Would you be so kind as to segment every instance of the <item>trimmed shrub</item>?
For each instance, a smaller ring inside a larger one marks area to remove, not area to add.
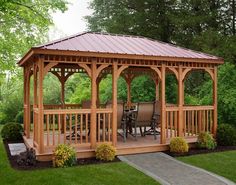
[[[116,155],[116,149],[111,145],[107,143],[103,143],[101,144],[97,147],[95,152],[97,160],[98,159],[104,161],[110,161],[114,160],[114,159]]]
[[[236,146],[236,128],[234,126],[227,124],[220,124],[217,129],[216,139],[218,144],[218,145],[223,146]]]
[[[23,121],[24,117],[23,119],[24,115],[24,112],[23,111],[19,111],[15,118],[16,123],[20,123],[23,124]]]
[[[23,127],[20,124],[16,123],[8,123],[4,125],[1,131],[1,135],[4,140],[11,141],[15,141],[22,140]]]
[[[208,132],[202,132],[198,135],[197,142],[197,147],[202,148],[210,149],[214,149],[217,145],[214,139],[210,133]]]
[[[54,152],[53,162],[53,166],[56,167],[68,167],[72,166],[76,164],[76,152],[74,148],[68,145],[64,144],[59,144],[56,148]]]
[[[174,137],[176,138],[172,138],[170,142],[170,152],[179,153],[183,153],[188,152],[189,147],[187,143],[184,138],[180,137]]]

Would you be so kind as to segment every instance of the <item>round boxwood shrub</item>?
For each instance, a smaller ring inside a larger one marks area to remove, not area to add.
[[[53,155],[53,166],[56,167],[68,167],[72,166],[76,164],[76,152],[74,148],[68,145],[64,144],[59,144],[56,148]]]
[[[19,111],[15,118],[16,123],[20,123],[23,124],[23,121],[24,111]]]
[[[218,144],[218,145],[223,146],[236,146],[236,129],[235,127],[228,124],[220,124],[217,129],[216,139]]]
[[[172,138],[170,142],[170,152],[177,153],[183,153],[188,152],[189,147],[187,143],[184,138],[180,137],[174,137],[176,138]]]
[[[202,148],[210,149],[214,149],[217,145],[214,139],[210,133],[208,132],[202,132],[198,135],[197,142],[197,147]]]
[[[18,123],[8,123],[4,125],[1,131],[1,135],[4,140],[9,141],[15,141],[22,140],[23,127]]]
[[[114,160],[114,159],[116,155],[116,150],[111,144],[105,143],[103,143],[99,145],[98,146],[95,151],[96,157],[98,159],[104,161],[110,161]]]

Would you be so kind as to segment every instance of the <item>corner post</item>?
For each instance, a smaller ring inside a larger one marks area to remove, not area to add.
[[[43,58],[40,57],[38,61],[39,75],[39,79],[38,96],[38,122],[39,144],[39,153],[43,153],[44,151],[44,121],[43,104],[43,87],[44,69],[44,62]]]
[[[216,136],[217,128],[217,68],[215,65],[214,70],[214,74],[213,78],[214,76],[213,83],[213,104],[214,108],[213,123],[213,135]]]
[[[34,90],[33,101],[33,127],[34,125],[33,132],[33,141],[36,141],[38,143],[39,140],[38,135],[38,116],[36,112],[37,107],[38,103],[38,95],[37,91],[38,87],[37,88],[38,84],[38,71],[37,73],[38,67],[37,62],[35,62],[33,66],[33,74],[34,84],[34,88],[33,92]]]
[[[31,137],[30,136],[30,67],[24,67],[24,131],[27,138]]]
[[[163,144],[167,143],[166,142],[166,134],[165,130],[166,122],[166,110],[165,89],[165,77],[166,65],[163,63],[162,62],[161,69],[161,139],[160,143]]]
[[[184,121],[183,112],[183,76],[182,78],[183,69],[182,65],[179,66],[178,77],[178,106],[179,110],[178,119],[178,128],[177,132],[179,137],[182,137],[183,135],[183,119]]]
[[[113,95],[112,99],[113,105],[112,104],[113,108],[112,125],[112,140],[113,146],[116,146],[117,142],[117,87],[118,71],[118,66],[117,61],[114,61],[113,65],[112,82],[112,89]]]
[[[90,130],[91,148],[95,149],[94,148],[96,147],[96,129],[97,125],[96,120],[97,122],[96,113],[96,108],[97,90],[96,84],[97,72],[97,66],[96,61],[97,60],[93,59],[91,65],[91,126]]]

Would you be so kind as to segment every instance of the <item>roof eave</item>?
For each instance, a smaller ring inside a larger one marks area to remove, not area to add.
[[[224,62],[223,58],[212,59],[196,58],[175,57],[157,56],[138,55],[130,54],[107,53],[95,52],[79,51],[61,50],[49,49],[35,48],[31,48],[25,55],[18,63],[19,66],[21,66],[31,57],[36,54],[46,54],[53,55],[80,56],[98,57],[111,58],[135,59],[152,60],[166,61],[175,62],[205,62],[219,64],[223,64]]]
[[[31,48],[21,59],[21,60],[16,63],[20,66],[23,66],[25,62],[31,58],[34,54],[35,52],[34,53],[34,48]]]

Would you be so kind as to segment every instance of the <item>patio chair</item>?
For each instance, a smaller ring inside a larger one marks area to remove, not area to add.
[[[122,133],[119,132],[117,133],[123,137],[123,141],[126,142],[126,122],[124,110],[124,103],[122,101],[118,101],[117,104],[117,129],[120,129],[124,132]],[[106,104],[106,108],[112,108],[112,102],[110,101],[109,100]]]
[[[157,130],[156,130],[160,125],[161,121],[160,116],[160,101],[156,100],[154,103],[154,108],[152,117],[152,121],[150,127],[150,129],[146,131],[145,129],[144,131],[144,135],[154,135],[154,136],[156,140],[156,135],[158,135],[161,133]]]
[[[134,129],[135,133],[135,137],[137,137],[137,129],[139,126],[141,136],[144,136],[150,134],[154,135],[154,139],[156,139],[156,136],[158,133],[156,129],[157,121],[159,119],[159,115],[156,109],[158,108],[156,102],[140,102],[142,103],[138,103],[137,117],[135,122],[131,125]],[[146,127],[150,127],[151,128],[147,131],[146,132]],[[142,127],[144,127],[144,131],[142,131]]]

